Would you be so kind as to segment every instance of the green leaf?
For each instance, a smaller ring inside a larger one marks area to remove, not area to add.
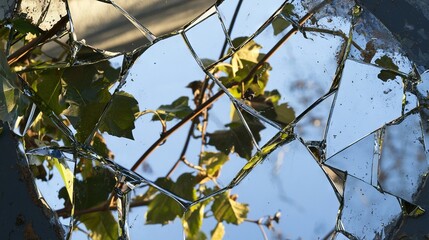
[[[182,96],[175,100],[172,104],[168,105],[161,105],[156,111],[162,119],[166,121],[170,121],[174,119],[174,118],[181,119],[182,119],[192,112],[192,110],[189,106],[188,102],[189,98],[185,96]],[[160,120],[157,116],[153,116],[152,121],[155,121]]]
[[[279,101],[281,97],[280,93],[276,90],[271,91],[265,91],[263,95],[259,95],[250,101],[250,105],[263,116],[273,121],[282,124],[284,127],[295,119],[295,113],[293,109],[286,103],[284,103],[279,105]]]
[[[88,174],[89,177],[83,180],[74,180],[75,188],[75,204],[76,210],[81,210],[96,206],[97,205],[106,201],[109,195],[113,189],[116,182],[112,173],[108,170],[104,168],[98,167],[94,167],[91,175]],[[66,189],[62,188],[59,193],[59,198],[63,198],[66,202],[65,205],[69,204],[69,197]]]
[[[178,216],[180,216],[184,213],[181,207],[176,201],[169,197],[163,194],[159,193],[155,197],[150,203],[148,207],[148,211],[146,213],[146,224],[160,224],[164,225],[169,223],[169,222],[174,220]],[[172,180],[165,178],[159,178],[155,183],[159,186],[171,191],[174,188],[175,184]]]
[[[69,106],[64,112],[70,121],[74,128],[78,131],[77,138],[81,141],[86,139],[92,131],[95,125],[98,121],[107,103],[109,102],[111,95],[108,90],[113,80],[105,75],[109,72],[104,62],[93,65],[88,65],[68,68],[64,70],[63,77],[64,97]]]
[[[74,175],[67,164],[63,159],[60,160],[56,158],[53,158],[53,161],[55,166],[58,170],[63,180],[69,197],[70,202],[74,207],[73,196],[73,192],[74,186],[73,188],[74,182]]]
[[[17,111],[20,98],[21,94],[19,92],[17,85],[17,78],[16,74],[11,71],[7,61],[6,57],[3,52],[4,51],[0,51],[0,117],[3,121],[7,121],[11,123],[14,123],[18,115]]]
[[[116,240],[119,238],[118,229],[118,225],[114,217],[110,211],[100,211],[102,212],[97,212],[85,214],[78,219],[83,223],[84,223],[87,229],[91,231],[90,237],[94,240]]]
[[[225,233],[225,228],[222,222],[218,222],[216,226],[211,232],[211,240],[222,240]]]
[[[244,125],[240,122],[233,122],[226,125],[230,130],[220,130],[213,133],[208,133],[209,139],[208,144],[216,147],[216,149],[227,155],[232,151],[236,153],[241,157],[246,159],[250,159],[253,147],[253,143],[251,137],[247,131]],[[252,133],[256,141],[259,142],[261,138],[259,132],[265,128],[258,119],[251,117],[245,117]],[[244,116],[248,116],[249,114],[243,113]]]
[[[227,223],[231,223],[237,225],[242,223],[247,216],[249,209],[248,204],[240,203],[235,201],[234,197],[230,196],[228,192],[218,195],[215,199],[211,208],[212,212],[213,212],[214,216],[218,222],[226,221]]]
[[[56,114],[60,114],[66,107],[60,100],[62,91],[61,77],[64,70],[50,69],[47,70],[42,71],[38,74],[40,80],[37,85],[35,89],[37,93],[41,98]]]
[[[182,221],[182,222],[186,236],[189,237],[197,235],[200,231],[203,222],[205,205],[203,204],[199,204],[197,208],[192,208],[187,212],[185,217]]]
[[[399,67],[395,64],[391,58],[385,55],[375,60],[375,63],[381,67],[388,69],[390,69],[388,70],[381,70],[379,74],[378,73],[378,78],[384,81],[386,81],[390,79],[393,80],[396,78],[397,74],[394,72],[393,71],[398,71],[399,69]],[[392,71],[388,71],[390,70],[394,70]]]
[[[207,174],[210,176],[214,176],[217,175],[224,163],[229,160],[229,156],[221,152],[203,152],[201,158],[199,165],[202,166],[204,165],[207,170]]]
[[[274,31],[274,35],[277,35],[284,31],[290,24],[291,23],[282,18],[278,16],[279,17],[276,17],[272,23],[272,26]],[[290,3],[286,3],[281,12],[281,14],[282,14],[287,17],[298,16],[293,12],[294,10],[294,5]]]
[[[146,213],[146,224],[162,224],[164,225],[173,220],[177,217],[181,217],[183,214],[183,210],[177,202],[171,198],[159,192],[151,202],[148,207],[148,211]],[[194,187],[196,184],[195,176],[190,173],[185,173],[179,176],[175,184],[171,179],[163,178],[158,178],[155,183],[159,186],[172,192],[185,199],[190,200],[196,200],[197,197],[195,188]]]
[[[207,237],[205,233],[200,231],[199,232],[191,236],[186,236],[186,238],[184,239],[189,240],[207,240]]]
[[[112,135],[119,137],[123,137],[131,139],[135,139],[133,137],[132,131],[135,127],[134,123],[135,119],[135,113],[139,112],[138,102],[132,95],[123,91],[120,91],[113,96],[113,100],[111,105],[107,112],[105,117],[99,128],[101,132],[106,132]]]
[[[35,34],[40,34],[41,32],[41,30],[30,22],[29,20],[21,18],[17,18],[12,20],[13,27],[19,32],[22,34],[32,33]]]
[[[95,135],[91,144],[92,144],[93,149],[100,155],[103,157],[111,159],[115,158],[114,157],[113,153],[110,151],[106,144],[105,140],[101,134],[95,134]]]

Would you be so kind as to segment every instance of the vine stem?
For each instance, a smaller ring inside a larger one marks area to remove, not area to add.
[[[173,133],[180,128],[189,121],[193,120],[196,117],[210,106],[224,94],[224,91],[219,91],[205,102],[199,106],[191,113],[170,129],[160,136],[160,138],[153,143],[142,155],[135,163],[130,170],[134,171],[144,162],[151,153]],[[305,15],[298,21],[298,26],[294,25],[290,31],[278,41],[262,59],[251,69],[246,77],[243,81],[249,80],[256,72],[276,51],[293,35],[299,31],[303,24],[313,16],[316,11],[317,11],[330,1],[325,1],[320,4]]]

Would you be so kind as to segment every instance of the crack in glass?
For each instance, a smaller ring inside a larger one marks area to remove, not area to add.
[[[15,10],[36,27],[24,46],[12,40],[29,26],[27,22],[8,17],[7,7],[1,6],[4,30],[8,35],[4,44],[7,60],[2,55],[2,104],[0,112],[3,119],[13,125],[24,144],[29,163],[36,163],[42,159],[53,159],[66,184],[65,201],[72,205],[61,212],[60,216],[69,219],[65,238],[70,239],[84,217],[99,211],[117,209],[117,218],[106,216],[104,221],[115,221],[118,239],[129,239],[133,234],[133,206],[147,206],[146,216],[147,224],[170,223],[179,216],[184,239],[205,239],[209,224],[216,227],[211,231],[212,239],[237,238],[231,224],[252,234],[260,234],[263,239],[315,238],[340,239],[381,239],[394,237],[406,217],[420,217],[426,212],[420,200],[428,171],[428,73],[420,70],[406,55],[389,30],[367,10],[353,1],[286,1],[280,4],[276,1],[218,1],[207,8],[195,19],[171,32],[156,35],[144,23],[121,7],[121,1],[99,0],[124,16],[145,38],[144,43],[126,52],[99,49],[78,38],[69,1],[18,1]],[[84,208],[79,192],[98,167],[109,170],[114,185],[100,204]],[[41,134],[42,124],[48,125],[59,133],[49,141],[28,141],[28,131]],[[17,88],[24,97],[21,117],[12,113],[17,110],[7,98]],[[16,64],[36,48],[47,55],[22,66]],[[188,134],[178,161],[166,159],[165,152],[177,150],[177,143]],[[107,147],[101,153],[100,147],[114,142],[114,137],[124,138],[116,146],[129,154],[118,152],[119,160]],[[53,92],[41,92],[46,81],[57,84]],[[173,167],[166,174],[165,167],[155,166],[157,161],[165,161]],[[59,72],[60,80],[42,74],[48,71]],[[43,62],[50,53],[59,56],[49,62]],[[294,217],[295,221],[281,219],[280,214]],[[159,99],[173,104],[159,106]],[[89,219],[85,228],[94,232]],[[237,202],[238,193],[247,203]],[[31,80],[32,74],[44,80]],[[159,123],[163,132],[157,137],[158,128]],[[199,153],[197,157],[189,155],[190,151]],[[192,89],[185,93],[179,86]],[[185,125],[190,127],[188,133],[182,130]],[[6,69],[7,64],[12,66],[13,73]],[[142,136],[147,126],[149,136]],[[224,118],[229,106],[230,117]],[[59,103],[52,97],[58,93]],[[238,158],[246,159],[245,163],[238,162]],[[318,208],[326,208],[321,215]]]

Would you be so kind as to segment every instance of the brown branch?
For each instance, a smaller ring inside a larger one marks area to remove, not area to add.
[[[8,56],[8,64],[11,65],[15,63],[21,59],[28,53],[35,49],[38,45],[44,42],[56,34],[59,30],[65,26],[68,21],[68,15],[64,16],[50,29],[31,41],[27,44],[20,48],[16,51]]]
[[[193,119],[197,116],[203,111],[210,106],[223,95],[223,91],[220,91],[217,93],[197,108],[190,114],[188,115],[178,123],[170,129],[163,134],[162,134],[160,138],[153,143],[148,149],[136,162],[132,167],[130,170],[135,171],[140,164],[162,143],[173,133],[189,121]]]

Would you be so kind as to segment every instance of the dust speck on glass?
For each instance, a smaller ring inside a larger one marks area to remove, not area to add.
[[[419,218],[426,213],[419,200],[428,172],[428,72],[410,60],[397,39],[369,10],[352,0],[310,1],[247,0],[203,1],[149,1],[148,10],[126,1],[100,0],[68,0],[22,0],[0,3],[1,70],[0,115],[2,121],[7,121],[19,137],[39,190],[64,226],[66,239],[380,239],[396,237],[406,218]]]

